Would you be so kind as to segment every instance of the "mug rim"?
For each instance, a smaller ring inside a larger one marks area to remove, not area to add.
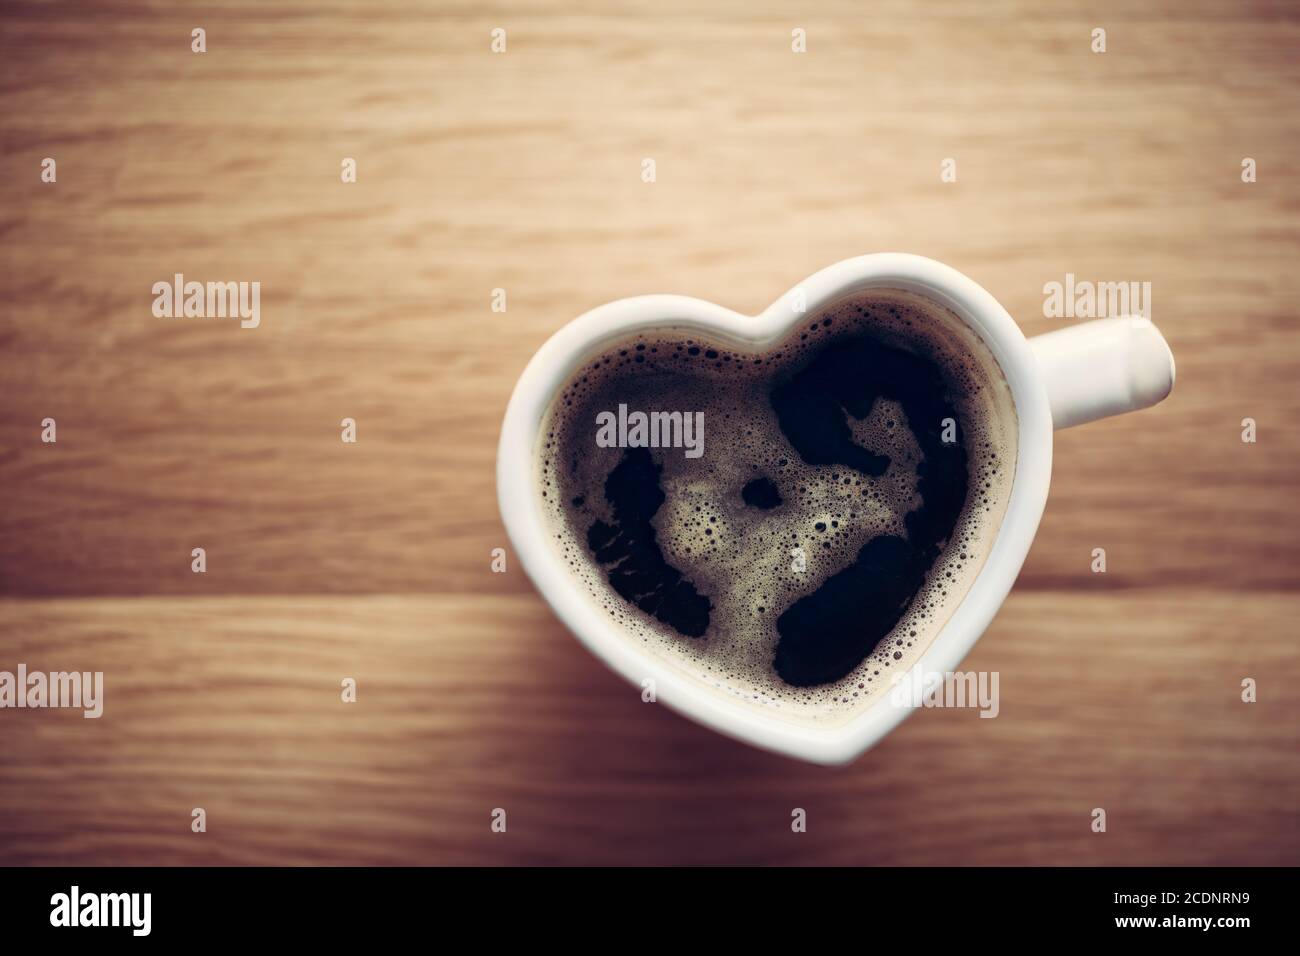
[[[834,725],[800,723],[727,699],[724,692],[706,687],[669,662],[641,649],[613,619],[604,614],[558,558],[550,544],[533,469],[534,450],[550,402],[586,358],[604,343],[652,328],[694,328],[754,349],[775,343],[807,316],[841,298],[872,288],[895,288],[917,293],[951,310],[982,339],[998,363],[1010,389],[1019,424],[1016,468],[1007,505],[982,568],[944,625],[905,674],[955,671],[990,623],[1019,575],[1045,507],[1051,471],[1053,431],[1047,391],[1026,337],[999,302],[969,277],[935,260],[907,253],[878,253],[845,260],[821,270],[789,289],[758,316],[746,316],[706,300],[676,295],[646,295],[612,301],[584,313],[555,332],[532,357],[517,382],[504,416],[497,459],[498,502],[505,528],[525,573],[560,620],[590,651],[634,686],[653,679],[657,701],[712,729],[760,748],[818,763],[846,764],[883,738],[916,708],[895,705],[885,692],[860,712]],[[803,293],[805,308],[797,313],[786,304],[794,293]]]

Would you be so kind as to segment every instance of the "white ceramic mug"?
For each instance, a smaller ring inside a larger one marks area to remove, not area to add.
[[[901,722],[913,709],[896,705],[885,692],[847,721],[823,727],[753,707],[707,685],[647,651],[602,610],[568,570],[549,540],[534,464],[539,430],[551,401],[583,362],[604,347],[639,332],[668,327],[689,329],[754,352],[776,344],[798,323],[834,301],[869,288],[897,288],[921,294],[951,310],[979,335],[997,360],[1010,387],[1019,419],[1018,461],[1007,508],[986,561],[961,603],[913,666],[911,676],[955,671],[992,620],[1019,573],[1044,510],[1050,482],[1053,430],[1156,404],[1169,394],[1174,382],[1174,359],[1162,336],[1146,318],[1111,318],[1085,322],[1028,340],[1002,306],[977,283],[944,264],[916,255],[886,253],[848,259],[812,275],[758,316],[746,316],[706,301],[674,295],[639,296],[601,305],[567,324],[542,346],[521,375],[506,411],[498,452],[497,480],[500,511],[521,565],[561,620],[599,658],[638,687],[653,679],[658,701],[707,726],[756,746],[818,763],[846,763],[861,754]],[[800,292],[806,310],[797,313],[789,303]]]

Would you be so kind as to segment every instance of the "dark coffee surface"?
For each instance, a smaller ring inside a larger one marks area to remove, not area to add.
[[[776,621],[781,637],[774,660],[775,671],[793,685],[817,685],[842,678],[856,668],[900,620],[953,531],[967,497],[969,481],[966,452],[954,402],[947,397],[948,387],[938,366],[926,357],[888,346],[867,336],[852,336],[825,344],[806,367],[772,391],[771,400],[783,434],[805,463],[817,465],[844,465],[870,476],[882,475],[891,462],[888,456],[856,444],[846,418],[865,418],[880,398],[892,399],[902,407],[901,425],[909,428],[923,456],[917,467],[919,505],[905,516],[906,537],[884,534],[869,539],[849,566],[788,608]]]
[[[659,483],[659,470],[646,448],[628,449],[604,482],[604,495],[612,510],[612,521],[596,520],[587,528],[587,542],[594,558],[607,572],[609,583],[619,595],[683,635],[696,638],[704,634],[709,622],[710,602],[675,568],[668,564],[658,545],[651,521],[665,498]]]
[[[680,331],[629,339],[590,359],[556,401],[539,459],[542,494],[556,521],[556,543],[572,570],[630,635],[685,663],[701,679],[762,704],[818,710],[862,700],[883,683],[882,675],[924,645],[978,566],[977,551],[1004,506],[1014,454],[999,416],[1010,411],[1009,395],[990,357],[970,359],[971,344],[935,317],[936,307],[902,293],[885,292],[841,303],[810,319],[770,353],[755,355]],[[680,445],[681,429],[668,427],[667,412],[703,416],[703,445],[694,458]],[[619,447],[600,447],[597,423],[620,417]],[[635,412],[661,412],[660,427],[648,434],[635,428]]]

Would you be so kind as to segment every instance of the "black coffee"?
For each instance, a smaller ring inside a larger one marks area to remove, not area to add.
[[[540,483],[559,551],[596,600],[636,638],[710,685],[756,702],[819,717],[865,700],[925,648],[974,580],[1005,507],[1015,463],[1016,422],[1008,388],[985,345],[953,315],[929,300],[896,290],[875,290],[842,301],[806,320],[769,352],[756,354],[676,328],[628,339],[588,358],[551,408],[538,459]]]

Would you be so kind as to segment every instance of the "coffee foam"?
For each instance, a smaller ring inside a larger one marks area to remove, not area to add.
[[[841,299],[800,324],[776,346],[763,353],[750,352],[671,326],[609,345],[585,360],[547,411],[536,456],[537,483],[555,551],[594,601],[646,649],[699,682],[756,707],[803,721],[842,722],[889,687],[890,676],[912,666],[956,608],[980,570],[1006,508],[1016,464],[1018,424],[1009,388],[988,348],[955,314],[927,299],[902,290],[876,289]],[[889,458],[889,468],[875,479],[849,467],[810,465],[789,444],[771,404],[771,388],[804,368],[832,341],[862,335],[922,355],[938,366],[957,412],[967,456],[969,491],[953,533],[899,623],[846,678],[812,687],[789,686],[773,669],[779,614],[852,563],[862,545],[880,534],[906,538],[905,517],[922,503],[916,484],[921,451],[898,403],[881,398],[863,419],[847,418],[857,444]],[[665,499],[651,520],[664,559],[712,602],[707,632],[700,639],[683,636],[614,592],[587,542],[592,522],[613,520],[602,489],[625,449],[597,447],[595,417],[622,404],[630,410],[704,412],[704,455],[690,460],[679,447],[651,450]],[[775,509],[755,507],[742,500],[742,488],[758,478],[771,479],[783,500]],[[795,548],[803,549],[806,570],[795,570]]]

